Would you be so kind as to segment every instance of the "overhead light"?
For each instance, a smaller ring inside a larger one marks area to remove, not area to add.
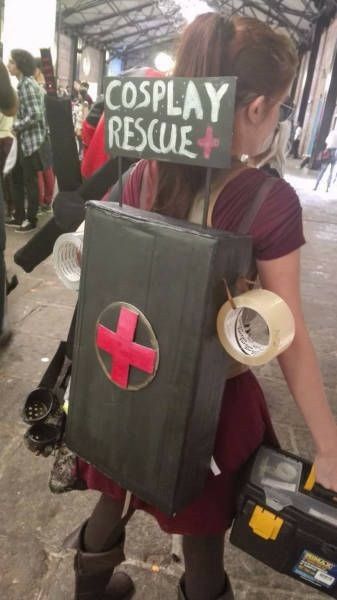
[[[166,73],[172,70],[174,65],[174,61],[170,55],[164,52],[161,52],[156,55],[154,62],[155,68],[162,72]]]
[[[174,0],[177,5],[179,6],[181,14],[188,23],[192,22],[198,15],[209,12],[213,12],[213,9],[209,6],[207,2],[203,0]]]

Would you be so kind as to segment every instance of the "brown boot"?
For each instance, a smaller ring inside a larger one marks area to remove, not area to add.
[[[108,551],[99,553],[92,553],[83,551],[83,534],[86,523],[67,538],[66,547],[76,548],[77,552],[74,560],[75,580],[75,593],[74,600],[129,600],[133,595],[135,590],[134,585],[131,579],[126,573],[120,572],[113,574],[114,568],[124,561],[125,557],[123,550],[125,534],[123,534],[119,542],[112,548]]]
[[[235,600],[234,595],[229,578],[226,575],[226,584],[225,588],[223,592],[220,596],[218,596],[217,600]],[[178,600],[188,600],[186,595],[185,592],[184,581],[184,577],[182,577],[179,583],[178,592]]]

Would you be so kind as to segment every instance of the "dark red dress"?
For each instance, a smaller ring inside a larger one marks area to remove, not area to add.
[[[135,508],[143,509],[154,516],[163,530],[170,533],[197,535],[219,534],[229,527],[234,516],[236,487],[238,471],[262,442],[275,445],[277,441],[262,391],[254,375],[249,371],[227,381],[223,399],[214,452],[215,461],[222,473],[216,477],[210,470],[203,493],[188,506],[173,517],[169,517],[155,508],[134,497],[132,501]],[[301,207],[296,192],[281,178],[276,184],[260,211],[250,231],[253,238],[255,257],[262,260],[270,260],[286,255],[304,244]],[[266,176],[264,172],[254,169],[247,169],[227,184],[225,189],[217,199],[213,212],[213,227],[234,232],[240,223],[246,210]],[[125,491],[91,465],[79,459],[78,464],[80,476],[85,480],[88,488],[98,490],[124,502]],[[126,203],[138,207],[141,184],[146,162],[142,160],[135,168],[125,187],[123,198]]]

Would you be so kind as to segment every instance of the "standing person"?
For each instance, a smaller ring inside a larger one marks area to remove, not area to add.
[[[44,144],[40,148],[42,162],[44,167],[43,171],[38,172],[39,199],[39,203],[41,210],[46,211],[50,210],[54,192],[55,182],[55,177],[52,165],[52,151],[49,136],[49,132],[48,130]],[[34,73],[34,77],[44,94],[46,93],[45,84],[45,79],[41,69],[42,64],[40,57],[35,59],[36,68]]]
[[[300,124],[298,122],[295,132],[291,150],[290,152],[290,156],[293,156],[294,160],[299,158],[299,154],[298,152],[301,139],[302,132],[302,128]]]
[[[6,318],[6,271],[4,255],[6,239],[5,232],[5,210],[1,180],[0,181],[0,348],[4,347],[10,340],[11,334]],[[7,70],[3,63],[0,61],[0,124],[2,117],[12,118],[15,115],[17,107],[17,100],[16,95],[11,85]]]
[[[12,147],[14,137],[12,132],[13,122],[13,116],[10,116],[0,111],[0,176],[6,211],[6,216],[11,217],[14,212],[14,204],[11,172],[4,175],[4,169],[7,157]]]
[[[327,184],[326,191],[328,192],[330,187],[333,175],[334,168],[336,164],[337,160],[337,127],[331,131],[326,139],[325,145],[325,149],[322,154],[322,166],[319,173],[314,189],[316,191],[322,179],[328,168],[330,168]]]
[[[83,156],[83,151],[82,130],[83,124],[88,116],[89,110],[89,104],[85,99],[86,93],[79,90],[78,100],[73,105],[73,109],[74,127],[78,148],[80,160],[82,160]]]
[[[13,176],[15,207],[15,216],[7,221],[8,225],[17,227],[16,231],[25,233],[35,229],[37,224],[37,215],[39,204],[38,171],[43,171],[43,160],[41,154],[41,150],[46,139],[47,134],[44,103],[44,95],[34,78],[34,74],[36,67],[34,57],[25,50],[15,49],[11,53],[8,65],[9,73],[18,79],[18,92],[19,106],[17,116],[14,122],[13,129],[18,139],[18,160],[13,172]],[[27,196],[27,211],[25,211],[25,188]]]
[[[100,490],[102,494],[91,516],[74,535],[73,547],[77,548],[75,563],[76,581],[75,600],[98,600],[104,598],[127,598],[132,592],[132,583],[125,574],[116,573],[110,581],[111,572],[123,559],[124,526],[136,508],[141,508],[154,516],[164,531],[183,535],[185,574],[180,582],[178,594],[181,600],[232,600],[234,596],[223,562],[224,534],[231,524],[235,512],[236,488],[240,469],[262,443],[278,444],[262,391],[252,373],[248,370],[227,380],[223,398],[214,450],[214,458],[221,472],[216,478],[210,470],[203,492],[188,506],[171,517],[133,496],[129,511],[122,517],[126,492],[104,474],[82,460],[78,460],[79,474],[90,489]],[[231,167],[217,176],[223,178],[223,185],[208,216],[208,223],[215,228],[236,232],[247,215],[259,189],[269,176],[261,170],[250,168],[240,160],[241,155],[259,156],[268,148],[297,69],[297,54],[289,39],[256,20],[236,16],[227,21],[217,13],[208,13],[200,16],[188,26],[182,37],[175,65],[174,77],[237,76],[237,90]],[[282,297],[293,312],[297,331],[292,345],[278,358],[288,385],[312,434],[316,449],[315,463],[318,483],[337,491],[337,426],[326,399],[316,358],[304,321],[300,298],[300,248],[304,243],[301,206],[295,191],[282,179],[278,178],[250,227],[257,270],[262,286]],[[123,190],[123,201],[135,207],[147,207],[155,212],[177,218],[188,219],[197,196],[204,189],[205,169],[200,167],[141,160],[133,170]]]
[[[92,106],[86,118],[83,122],[82,127],[83,160],[84,159],[88,148],[95,133],[98,124],[101,117],[103,113],[104,107],[104,98],[100,97]]]
[[[88,103],[89,109],[90,109],[93,104],[93,100],[89,93],[89,83],[86,81],[82,81],[80,84],[80,89],[79,91],[83,99]]]

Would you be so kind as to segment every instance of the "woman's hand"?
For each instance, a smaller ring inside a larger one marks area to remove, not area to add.
[[[327,453],[320,452],[316,454],[315,462],[314,462],[316,473],[316,482],[321,485],[325,488],[337,492],[337,444],[336,449]]]

